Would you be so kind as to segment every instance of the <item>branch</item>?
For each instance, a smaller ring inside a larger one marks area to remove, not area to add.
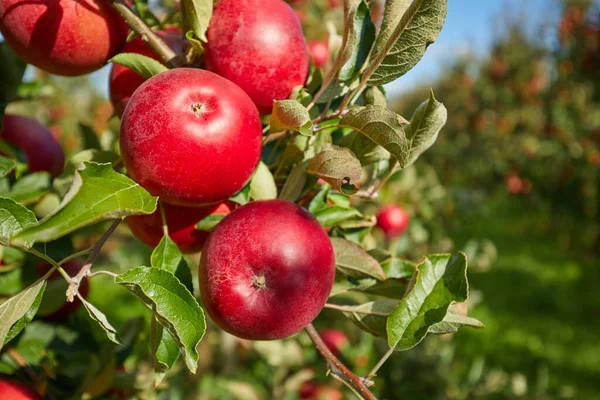
[[[343,376],[356,391],[366,400],[377,400],[367,387],[362,379],[358,377],[343,364],[341,362],[327,347],[311,323],[305,327],[305,329],[319,352],[327,362],[332,374],[339,377]]]
[[[178,55],[155,33],[151,29],[144,21],[135,14],[127,4],[125,0],[110,0],[113,6],[123,18],[129,27],[145,42],[149,45],[169,68],[174,68],[182,66],[185,62],[185,58],[180,55]]]

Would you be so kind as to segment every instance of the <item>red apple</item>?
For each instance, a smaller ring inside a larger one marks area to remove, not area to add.
[[[73,302],[66,302],[66,293],[67,285],[65,281],[65,300],[64,305],[57,310],[48,315],[43,316],[45,319],[55,321],[63,321],[67,319],[69,315],[77,310],[82,304],[80,300],[76,298]],[[75,259],[67,262],[61,266],[69,276],[74,277],[80,270],[83,264],[80,260]],[[37,264],[35,267],[36,274],[40,277],[44,276],[53,267],[49,264]],[[79,287],[79,293],[85,298],[89,291],[89,282],[84,277]],[[60,280],[64,280],[64,279],[57,270],[48,278],[49,281]]]
[[[7,379],[0,378],[0,399],[5,400],[36,400],[41,398],[37,395],[33,389],[20,382],[5,380]]]
[[[314,65],[318,68],[323,68],[328,64],[330,57],[329,47],[327,42],[323,40],[316,40],[308,43],[308,48],[313,60]]]
[[[287,99],[294,87],[304,84],[308,75],[309,63],[309,54],[300,23],[293,9],[282,0],[222,0],[217,3],[207,32],[208,40],[205,56],[207,69],[227,78],[242,88],[254,102],[261,114],[271,113],[273,100]]]
[[[249,203],[233,211],[216,226],[205,244],[199,267],[199,283],[204,306],[216,324],[226,331],[241,338],[253,340],[270,340],[283,338],[298,332],[313,320],[322,309],[331,291],[335,275],[335,263],[333,249],[329,238],[318,222],[308,211],[291,202],[279,200],[268,200]]]
[[[62,147],[50,131],[44,126],[34,119],[28,117],[16,115],[6,115],[3,120],[3,125],[0,134],[0,138],[8,142],[23,151],[27,159],[28,165],[28,170],[32,172],[41,171],[48,171],[52,176],[56,176],[63,172],[65,157]]]
[[[211,214],[227,214],[232,210],[228,203],[224,202],[202,207],[187,207],[170,205],[166,203],[163,204],[169,232],[169,236],[175,243],[183,253],[194,253],[201,250],[208,236],[209,232],[197,230],[195,228],[196,223]],[[162,218],[159,209],[152,214],[146,215],[139,215],[127,217],[126,220],[133,234],[144,243],[152,247],[156,247],[163,237]]]
[[[377,215],[377,225],[385,234],[390,239],[399,236],[407,230],[410,221],[410,217],[406,210],[399,206],[392,205],[382,207]]]
[[[241,189],[250,179],[259,161],[262,147],[262,127],[258,112],[250,98],[235,84],[211,72],[188,68],[177,68],[157,75],[146,81],[133,93],[123,115],[121,127],[120,146],[124,164],[131,176],[152,194],[171,204],[195,206],[223,201]]]
[[[110,99],[116,114],[121,116],[129,99],[132,94],[146,79],[128,68],[115,63],[112,67],[109,80],[109,87]],[[187,42],[179,31],[175,30],[157,31],[156,34],[171,47],[176,54],[182,54],[186,48]],[[149,45],[138,36],[129,41],[121,51],[121,53],[137,53],[154,59],[160,61],[160,57],[151,49]]]
[[[349,344],[347,336],[343,331],[336,329],[328,329],[319,333],[323,341],[328,348],[334,355],[339,356],[343,351]]]
[[[342,0],[328,0],[328,4],[329,8],[334,8],[338,7],[342,5]]]
[[[83,75],[98,69],[120,50],[125,43],[128,31],[128,27],[120,16],[106,0],[1,0],[0,5],[0,31],[11,48],[28,63],[53,74],[69,76]]]

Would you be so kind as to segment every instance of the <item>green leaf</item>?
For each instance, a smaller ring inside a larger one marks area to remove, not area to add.
[[[382,147],[374,142],[363,134],[357,131],[353,131],[342,139],[339,144],[343,147],[350,149],[355,155],[363,166],[367,166],[380,161],[390,159],[390,153]]]
[[[211,214],[206,217],[196,224],[195,229],[208,232],[211,232],[214,228],[226,215],[224,214]]]
[[[280,132],[286,130],[296,131],[305,136],[311,136],[313,132],[312,129],[312,121],[308,109],[296,100],[277,100],[273,102],[273,109],[270,121],[270,133]]]
[[[229,200],[241,205],[243,205],[247,204],[250,200],[250,184],[248,184],[245,186],[238,192],[231,197],[230,196]]]
[[[387,322],[388,342],[391,348],[398,350],[404,350],[412,348],[422,340],[431,326],[443,320],[446,315],[448,308],[453,301],[460,302],[466,301],[468,296],[468,285],[466,275],[467,262],[465,254],[461,252],[456,255],[445,254],[428,256],[417,268],[418,273],[414,275],[409,291],[390,315]]]
[[[371,105],[361,107],[354,107],[341,119],[340,125],[357,130],[377,144],[381,146],[397,159],[401,167],[405,166],[408,160],[410,153],[410,142],[406,136],[404,129],[404,125],[409,123],[403,117],[383,107]]]
[[[135,8],[139,15],[149,27],[154,27],[160,25],[160,21],[151,11],[146,1],[138,0],[134,0]]]
[[[345,308],[351,311],[344,311],[344,315],[352,321],[359,328],[377,337],[387,338],[386,325],[387,317],[394,309],[397,306],[398,300],[386,300],[388,299],[370,302],[355,306],[346,306]]]
[[[306,172],[309,161],[305,161],[300,163],[293,167],[289,174],[279,195],[279,199],[286,200],[293,202],[297,201],[300,197],[303,191],[305,185],[307,181],[307,172]]]
[[[416,270],[416,264],[410,261],[394,257],[387,251],[379,248],[375,248],[367,252],[376,259],[380,264],[382,268],[389,278],[411,278],[414,274]]]
[[[413,164],[421,154],[431,147],[435,142],[442,127],[446,124],[447,118],[447,111],[444,105],[435,99],[433,92],[431,90],[429,99],[418,107],[407,130],[407,134],[411,142],[410,156],[408,160],[407,165]]]
[[[151,348],[154,360],[154,368],[155,372],[154,385],[155,389],[163,378],[166,373],[176,362],[180,355],[180,350],[177,342],[163,327],[163,326],[157,323],[155,318],[153,317],[151,329]]]
[[[81,136],[82,141],[82,145],[84,149],[90,149],[101,150],[101,145],[98,137],[94,131],[91,127],[83,123],[79,123],[79,129]]]
[[[37,224],[37,220],[34,214],[30,210],[11,199],[3,198],[0,197],[0,244],[10,246],[10,238],[14,235],[21,231]]]
[[[383,16],[378,34],[372,49],[371,59],[374,59],[380,51],[384,50],[385,46],[390,40],[394,31],[399,24],[403,16],[409,7],[412,0],[386,0],[383,12]]]
[[[355,208],[345,207],[334,205],[320,210],[314,213],[315,217],[324,228],[331,228],[338,225],[343,222],[355,217],[361,218],[362,214]]]
[[[339,78],[343,81],[349,81],[356,78],[367,59],[375,38],[376,29],[372,21],[367,3],[364,0],[359,3],[357,8],[351,7],[351,14],[346,15],[345,24],[350,24],[348,31],[347,47],[349,54],[348,58],[340,69]]]
[[[414,0],[395,26],[394,23],[406,2],[400,1],[392,2],[386,9],[396,8],[396,11],[389,11],[394,14],[389,16],[386,25],[382,25],[379,36],[384,35],[382,39],[376,39],[374,51],[366,71],[369,75],[367,83],[371,85],[382,85],[393,81],[413,68],[423,56],[428,46],[436,40],[443,26],[447,12],[447,0]]]
[[[155,75],[159,74],[168,70],[168,68],[155,59],[136,53],[119,53],[108,61],[125,66],[144,78],[148,79]]]
[[[106,334],[108,339],[114,343],[119,344],[123,344],[118,332],[108,321],[105,315],[99,310],[89,302],[82,297],[80,298],[91,319],[97,322],[99,326],[103,329]]]
[[[16,160],[14,159],[5,157],[0,155],[0,177],[3,177],[7,175],[15,168],[16,164]]]
[[[152,253],[151,258],[151,266],[154,268],[164,269],[174,274],[176,271],[179,264],[183,257],[181,252],[175,243],[167,236],[163,236],[163,237]]]
[[[451,312],[448,312],[442,321],[430,326],[428,333],[437,334],[444,334],[457,332],[460,328],[465,327],[470,327],[480,329],[485,327],[480,321],[474,318],[466,316],[455,314]]]
[[[1,42],[0,45],[0,69],[0,131],[2,128],[2,124],[6,105],[17,98],[17,91],[23,77],[27,64],[13,52],[5,42]]]
[[[204,335],[206,328],[204,313],[194,297],[178,279],[167,271],[154,268],[140,267],[128,271],[116,277],[115,282],[124,286],[137,297],[151,310],[158,321],[176,341],[183,355],[186,365],[193,374],[196,370],[198,357],[196,347]]]
[[[307,168],[307,172],[321,178],[340,191],[345,194],[352,194],[356,192],[356,188],[352,186],[360,180],[362,172],[362,168],[360,162],[352,152],[348,149],[330,144],[326,144],[321,152],[308,163]]]
[[[53,182],[54,189],[63,197],[64,197],[72,185],[77,170],[85,167],[84,162],[93,162],[102,164],[105,163],[113,163],[120,158],[118,154],[110,151],[102,151],[94,149],[87,149],[73,155],[68,161],[64,171],[60,176],[55,178]]]
[[[363,94],[364,101],[365,105],[373,105],[387,108],[387,100],[385,91],[382,86],[367,86]]]
[[[41,281],[27,288],[18,294],[12,297],[0,305],[0,349],[10,340],[14,338],[33,318],[41,301],[46,284],[46,280]]]
[[[277,198],[277,189],[274,178],[268,167],[261,161],[255,171],[250,183],[250,197],[255,200],[268,200]]]
[[[325,209],[328,207],[328,197],[331,189],[328,184],[324,184],[321,189],[311,200],[306,208],[313,214]],[[348,197],[343,197],[346,198]]]
[[[376,259],[369,255],[363,248],[356,244],[341,238],[331,238],[331,242],[334,248],[336,265],[337,270],[343,274],[356,279],[369,278],[374,278],[378,280],[385,280],[387,277]]]
[[[212,16],[213,8],[213,0],[182,0],[182,4],[181,6],[184,16],[184,22],[186,29],[190,29],[194,34],[195,36],[204,42],[208,42],[205,34]]]
[[[28,247],[35,242],[48,242],[65,235],[81,227],[103,220],[138,214],[149,214],[155,211],[157,199],[151,195],[139,185],[124,175],[120,174],[113,170],[110,164],[100,164],[89,162],[84,162],[84,167],[77,171],[71,188],[63,200],[62,204],[54,213],[50,214],[36,225],[25,230],[13,237],[13,243]]]
[[[4,197],[10,198],[20,203],[25,205],[33,203],[40,199],[45,194],[48,192],[51,186],[51,175],[47,172],[36,172],[24,176],[15,182],[8,192],[2,192],[0,195]]]
[[[351,289],[351,290],[393,299],[399,299],[403,298],[408,287],[407,279],[389,278],[382,281],[363,282],[357,287]]]

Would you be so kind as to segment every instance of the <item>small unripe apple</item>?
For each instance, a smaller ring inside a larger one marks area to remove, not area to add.
[[[1,0],[0,5],[0,31],[8,44],[17,54],[27,62],[43,70],[57,75],[74,76],[86,74],[96,70],[106,64],[107,60],[116,54],[125,43],[129,28],[107,0]]]
[[[20,149],[26,155],[28,166],[28,171],[32,172],[43,171],[47,171],[53,176],[57,176],[64,170],[65,158],[64,152],[60,144],[55,138],[50,130],[34,119],[28,117],[16,115],[6,115],[3,120],[3,125],[0,134],[0,138]]]
[[[33,389],[20,382],[12,381],[4,379],[0,379],[0,399],[5,400],[37,400],[41,397],[37,395]]]
[[[323,40],[316,40],[308,43],[308,48],[313,60],[314,65],[318,68],[323,68],[328,64],[330,56],[329,47],[327,42]]]
[[[121,116],[132,93],[147,79],[128,68],[115,63],[112,67],[109,79],[109,90],[111,102],[117,115]],[[171,29],[166,31],[160,31],[154,32],[177,54],[182,54],[186,47],[187,41],[183,38],[181,33],[175,29]],[[121,53],[137,53],[154,59],[160,61],[160,57],[151,49],[149,45],[138,36],[129,41],[121,51]]]
[[[151,193],[167,203],[178,205],[197,206],[223,201],[242,189],[250,179],[259,161],[262,147],[262,126],[257,109],[244,91],[231,82],[209,71],[187,68],[177,68],[154,76],[142,84],[132,95],[123,115],[120,134],[120,148],[124,164],[132,178]]]
[[[296,204],[281,200],[268,200],[249,203],[233,211],[216,226],[206,242],[202,254],[199,269],[199,283],[204,306],[215,323],[224,330],[238,337],[253,340],[272,340],[287,337],[300,331],[318,315],[330,294],[335,276],[335,263],[332,245],[325,231],[310,213]]]
[[[65,299],[64,304],[60,308],[48,315],[43,316],[45,319],[53,321],[63,321],[67,319],[69,315],[76,311],[82,305],[81,301],[77,298],[72,302],[66,302],[66,293],[67,285],[65,280]],[[67,262],[61,266],[69,276],[74,277],[79,272],[83,265],[83,263],[79,260],[75,259]],[[35,267],[36,274],[40,277],[44,276],[53,267],[49,264],[37,264]],[[85,277],[81,282],[78,291],[85,299],[89,291],[89,283]],[[48,279],[49,281],[64,280],[58,271],[54,271]]]
[[[170,238],[179,248],[184,253],[194,253],[201,250],[210,232],[196,230],[195,225],[210,214],[228,214],[231,210],[231,206],[226,202],[200,207],[192,207],[176,206],[165,203],[163,205]],[[162,217],[159,209],[152,214],[146,215],[139,215],[127,217],[126,220],[133,234],[144,243],[152,247],[156,247],[163,237]]]
[[[293,9],[282,0],[221,0],[216,4],[213,15],[207,31],[208,43],[206,47],[205,59],[207,69],[227,78],[242,88],[254,102],[261,114],[271,113],[273,101],[287,99],[295,87],[303,85],[307,78],[309,66],[309,54],[300,23]]]
[[[328,329],[319,333],[323,341],[328,348],[334,355],[339,356],[349,344],[347,336],[343,331],[336,329]]]
[[[377,225],[385,234],[388,239],[396,237],[400,235],[406,231],[410,222],[410,217],[407,211],[401,207],[396,205],[389,205],[381,208],[377,216]]]

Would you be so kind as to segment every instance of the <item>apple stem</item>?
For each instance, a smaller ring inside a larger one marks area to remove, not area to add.
[[[253,278],[252,287],[259,290],[264,289],[266,285],[266,281],[264,276],[260,275],[262,276],[254,276]]]
[[[327,347],[320,336],[317,332],[312,324],[308,324],[305,329],[318,351],[327,362],[330,370],[336,376],[343,376],[348,383],[357,391],[360,396],[367,400],[377,400],[365,384],[363,380],[357,376],[340,361]]]

